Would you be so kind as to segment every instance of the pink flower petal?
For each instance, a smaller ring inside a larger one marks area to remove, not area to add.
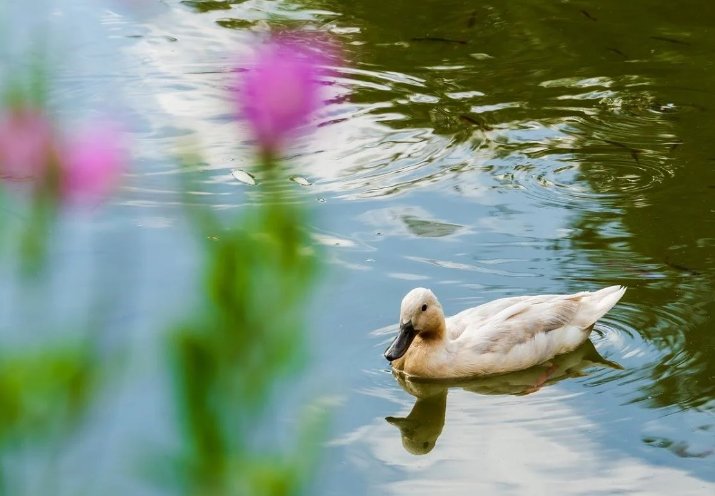
[[[126,155],[122,143],[122,135],[116,127],[110,124],[97,124],[89,130],[75,136],[69,140],[64,149],[62,160],[62,195],[71,202],[80,203],[96,203],[106,198],[117,184],[122,172],[126,165]]]
[[[257,50],[252,64],[242,76],[236,95],[241,115],[247,120],[260,147],[265,151],[273,152],[301,126],[305,124],[312,113],[321,106],[319,77],[325,72],[323,66],[328,60],[327,56],[309,50],[305,47],[307,38],[293,39],[284,36],[275,38]]]

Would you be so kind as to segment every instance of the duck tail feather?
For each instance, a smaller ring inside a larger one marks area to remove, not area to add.
[[[627,288],[619,285],[607,287],[587,295],[583,298],[581,308],[578,313],[580,323],[584,328],[593,324],[610,310],[621,299]]]

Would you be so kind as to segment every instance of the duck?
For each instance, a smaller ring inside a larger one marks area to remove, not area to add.
[[[411,290],[401,302],[398,334],[384,353],[393,370],[411,378],[450,380],[508,373],[526,369],[547,362],[556,356],[576,350],[587,340],[595,323],[616,305],[626,291],[625,286],[613,285],[593,292],[584,291],[572,294],[521,296],[502,298],[465,310],[446,319],[439,300],[430,289],[420,287]]]

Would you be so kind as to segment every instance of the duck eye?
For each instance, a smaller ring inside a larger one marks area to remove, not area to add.
[[[423,312],[427,310],[427,305],[425,304],[423,304],[421,308],[421,309]]]

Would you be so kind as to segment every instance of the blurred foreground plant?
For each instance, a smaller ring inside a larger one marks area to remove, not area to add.
[[[309,38],[294,33],[277,37],[259,49],[233,94],[255,138],[262,191],[260,204],[244,208],[240,216],[227,222],[210,209],[194,205],[188,193],[184,204],[192,227],[203,248],[203,286],[199,292],[200,310],[172,331],[169,344],[177,412],[181,426],[181,450],[175,465],[179,492],[194,495],[296,495],[305,489],[316,457],[324,416],[316,407],[299,426],[297,439],[291,444],[269,447],[260,440],[271,435],[269,424],[262,421],[281,380],[300,370],[305,355],[304,310],[319,267],[307,227],[308,215],[304,208],[289,203],[281,183],[285,178],[277,156],[321,103],[319,81],[328,59],[324,53],[314,51]],[[51,256],[62,216],[74,207],[92,207],[108,196],[127,162],[122,134],[116,125],[99,120],[77,133],[57,124],[42,99],[11,98],[0,109],[0,203],[0,244],[11,262],[19,259],[22,270],[16,284],[32,290],[16,294],[35,296],[50,287],[47,276],[57,259]],[[97,346],[101,328],[92,324],[78,326],[72,338],[53,328],[60,336],[45,343],[41,337],[28,338],[29,345],[5,346],[0,351],[0,494],[17,494],[17,488],[29,492],[43,484],[29,486],[18,471],[18,451],[33,457],[38,446],[57,454],[87,412],[105,360]],[[53,460],[47,460],[47,473],[55,476]],[[7,224],[19,226],[7,236]]]
[[[85,417],[102,373],[102,358],[96,346],[100,333],[88,324],[73,323],[73,331],[63,336],[60,329],[50,329],[48,342],[35,335],[45,324],[35,324],[35,313],[51,311],[51,305],[41,297],[52,284],[46,257],[56,238],[58,219],[65,204],[96,205],[107,196],[127,163],[120,133],[115,126],[104,123],[91,123],[91,132],[60,132],[40,95],[21,97],[16,90],[0,109],[0,244],[6,286],[14,296],[33,298],[27,301],[11,301],[7,308],[20,316],[21,329],[9,329],[12,339],[5,339],[0,348],[0,494],[17,494],[55,486],[52,469],[55,457]],[[30,481],[20,459],[42,460],[40,453],[47,455],[46,467]],[[29,319],[24,319],[22,308],[35,307]],[[41,76],[36,74],[33,80],[39,81]]]
[[[0,494],[20,494],[20,488],[27,487],[28,483],[18,473],[17,458],[49,448],[50,461],[84,418],[95,388],[100,368],[95,351],[84,343],[60,342],[44,346],[40,349],[4,350],[0,356]],[[57,481],[45,480],[46,489],[55,485]],[[35,481],[39,479],[41,474],[36,474]],[[35,483],[35,487],[44,485]]]
[[[193,229],[201,240],[204,254],[204,281],[202,311],[172,334],[172,351],[176,392],[186,442],[181,459],[182,485],[186,494],[232,495],[278,495],[299,494],[309,478],[311,460],[315,460],[318,436],[308,433],[322,425],[321,418],[312,418],[303,427],[303,435],[291,452],[269,450],[257,444],[257,433],[263,425],[261,419],[280,379],[297,370],[305,354],[304,311],[316,273],[317,260],[307,228],[308,214],[302,207],[289,204],[278,181],[283,178],[277,155],[282,145],[297,132],[320,103],[318,78],[324,70],[325,57],[310,52],[310,39],[289,40],[282,35],[260,47],[234,92],[242,114],[257,140],[262,196],[261,203],[243,209],[242,215],[226,224],[213,211],[197,206],[188,206]]]
[[[5,189],[25,190],[27,199],[17,198],[15,205],[26,218],[19,248],[18,258],[22,261],[26,274],[38,271],[44,263],[47,240],[57,213],[63,204],[82,204],[89,206],[98,204],[111,193],[127,163],[123,134],[116,125],[107,121],[98,121],[85,124],[85,128],[74,133],[63,133],[58,132],[47,112],[38,105],[25,102],[16,102],[0,113],[0,178],[5,184]],[[20,207],[24,202],[27,208]]]

